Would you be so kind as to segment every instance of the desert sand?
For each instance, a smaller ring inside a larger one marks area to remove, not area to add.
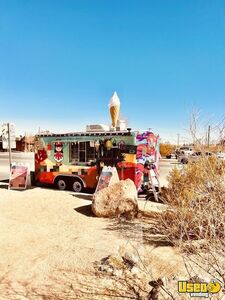
[[[75,196],[73,192],[39,188],[35,188],[24,191],[11,191],[1,187],[0,192],[0,267],[1,271],[0,300],[24,299],[110,299],[105,296],[97,297],[79,294],[80,289],[89,289],[85,285],[85,280],[96,282],[93,266],[95,262],[111,254],[116,254],[120,251],[131,251],[135,248],[144,256],[149,255],[151,262],[151,276],[156,277],[171,274],[179,274],[182,263],[181,257],[170,247],[159,247],[155,248],[155,244],[150,241],[146,244],[143,237],[142,226],[139,220],[132,220],[127,226],[121,225],[114,219],[106,219],[94,217],[91,213],[90,204],[90,196],[80,195]],[[152,203],[152,209],[157,211],[157,205]],[[73,293],[66,293],[73,289]]]

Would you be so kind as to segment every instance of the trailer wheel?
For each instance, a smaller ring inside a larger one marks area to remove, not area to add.
[[[186,158],[182,158],[181,161],[182,164],[188,164],[188,159]]]
[[[82,191],[84,187],[84,186],[81,180],[77,179],[75,179],[72,184],[72,188],[74,192],[78,192],[78,193]]]
[[[66,180],[64,178],[60,177],[61,178],[57,178],[55,182],[55,186],[60,190],[66,190],[67,186]]]

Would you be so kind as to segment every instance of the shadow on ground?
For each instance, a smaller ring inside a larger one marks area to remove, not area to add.
[[[116,217],[114,218],[108,218],[108,224],[105,229],[108,231],[115,231],[121,238],[121,235],[128,240],[133,241],[139,242],[145,244],[152,245],[156,247],[165,246],[171,246],[171,243],[166,240],[159,232],[157,229],[157,221],[149,217],[144,217],[136,218],[132,220],[128,220],[123,217]],[[93,213],[91,207],[91,203],[90,205],[86,205],[74,208],[75,211],[85,216],[90,217],[97,217]],[[83,199],[91,200],[92,195],[76,194],[72,194],[72,196]]]
[[[9,181],[8,179],[4,180],[1,180],[0,183],[0,189],[8,189]]]
[[[78,193],[80,194],[76,193],[75,194],[71,194],[72,196],[80,199],[92,201],[93,195],[91,194],[86,194]]]
[[[75,211],[88,217],[95,217],[95,216],[92,211],[91,208],[91,204],[89,205],[81,206],[73,209],[75,210]]]
[[[0,189],[8,189],[8,184],[1,184],[0,182]]]
[[[111,220],[111,223],[105,228],[110,231],[115,231],[120,235],[121,235],[129,240],[138,242],[145,244],[152,245],[156,247],[165,246],[171,246],[171,243],[166,240],[158,231],[157,233],[157,222],[153,220],[149,219],[148,219],[146,223],[142,218],[140,219],[128,220],[122,218],[118,218]]]
[[[8,189],[9,187],[9,180],[0,180],[0,189]],[[27,189],[12,189],[17,191],[20,192],[28,190],[37,188],[37,186],[31,185],[30,185],[25,188]],[[43,187],[41,188],[45,189],[47,188]]]

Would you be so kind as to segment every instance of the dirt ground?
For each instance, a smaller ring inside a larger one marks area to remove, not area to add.
[[[98,218],[91,215],[90,196],[80,195],[75,196],[74,193],[40,188],[35,188],[24,191],[10,191],[4,188],[0,188],[0,268],[1,272],[0,295],[0,300],[23,299],[98,299],[90,296],[79,296],[80,289],[89,290],[85,286],[87,279],[89,284],[96,281],[93,267],[94,263],[111,254],[116,254],[122,251],[139,251],[141,256],[150,258],[151,278],[170,275],[178,276],[182,272],[182,259],[176,251],[170,247],[162,246],[150,237],[146,244],[141,222],[136,220],[121,224],[118,220]],[[68,289],[77,290],[72,294],[66,294]],[[158,210],[157,205],[152,204],[152,210]],[[102,295],[99,299],[110,299]]]

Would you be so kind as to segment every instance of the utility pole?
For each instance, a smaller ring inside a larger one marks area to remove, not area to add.
[[[177,137],[177,145],[179,148],[180,138],[180,134],[178,132]]]
[[[10,172],[11,172],[12,159],[11,158],[11,144],[10,129],[10,125],[11,124],[7,123],[8,138],[8,146],[9,154],[9,158]]]
[[[207,145],[209,149],[210,141],[210,135],[211,127],[209,124],[208,128],[207,141]]]

